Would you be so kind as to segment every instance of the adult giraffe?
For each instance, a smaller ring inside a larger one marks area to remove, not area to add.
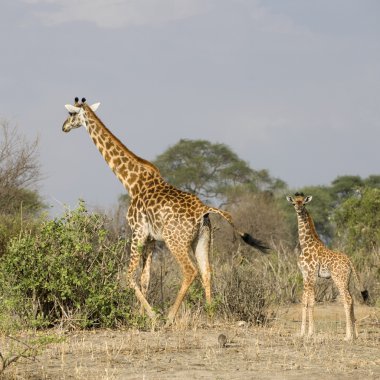
[[[187,291],[197,274],[197,270],[189,256],[192,246],[195,250],[195,256],[201,276],[207,303],[211,303],[211,273],[208,255],[210,246],[211,228],[209,213],[217,213],[227,220],[246,243],[263,252],[268,248],[248,234],[236,230],[233,224],[230,214],[224,211],[204,204],[194,195],[180,190],[165,182],[157,168],[151,163],[139,157],[123,145],[121,141],[110,132],[95,113],[100,103],[89,106],[83,98],[81,103],[76,97],[74,105],[65,105],[69,115],[62,128],[64,132],[83,126],[86,130],[111,169],[122,183],[128,192],[131,200],[127,215],[127,219],[132,231],[132,236],[130,260],[127,275],[127,280],[150,318],[155,318],[155,313],[146,298],[146,292],[149,282],[149,269],[153,248],[152,241],[164,241],[168,248],[175,257],[181,269],[183,276],[182,284],[175,301],[169,312],[167,320],[168,324],[172,323]],[[140,289],[136,282],[136,271],[142,255],[143,257],[143,266]]]

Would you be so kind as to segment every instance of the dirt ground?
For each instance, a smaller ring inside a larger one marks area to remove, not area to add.
[[[366,306],[356,306],[356,314],[358,322],[359,339],[352,343],[344,342],[344,319],[343,308],[340,304],[316,305],[315,315],[317,332],[314,338],[304,339],[297,336],[300,325],[300,306],[282,309],[272,326],[263,328],[248,325],[244,322],[224,323],[213,322],[203,323],[188,315],[182,315],[174,326],[168,329],[161,328],[156,331],[144,332],[133,330],[103,330],[74,332],[52,331],[44,333],[48,337],[54,336],[54,342],[45,345],[34,359],[21,358],[8,367],[4,372],[4,379],[108,379],[230,379],[309,379],[380,379],[380,309]],[[225,346],[219,345],[218,337],[223,333],[227,339]],[[24,335],[20,340],[31,337]]]

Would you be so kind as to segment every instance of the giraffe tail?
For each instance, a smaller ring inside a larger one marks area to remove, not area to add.
[[[364,289],[366,290],[361,291],[361,294],[364,302],[367,303],[368,303],[369,299],[369,294],[368,290]]]
[[[265,254],[270,248],[266,246],[263,242],[255,238],[249,234],[245,232],[241,232],[237,230],[233,223],[232,216],[227,212],[216,208],[210,207],[208,211],[214,213],[221,215],[233,228],[236,233],[240,236],[245,243],[257,249],[263,253]]]
[[[261,251],[261,252],[266,254],[269,249],[270,251],[270,248],[265,245],[264,244],[263,242],[257,239],[256,239],[249,234],[247,233],[242,233],[238,231],[237,232],[241,237],[245,243],[252,246]]]
[[[352,262],[350,259],[350,264],[352,272],[354,276],[355,281],[360,291],[364,302],[367,304],[369,303],[369,294],[368,290],[364,288],[360,280]]]

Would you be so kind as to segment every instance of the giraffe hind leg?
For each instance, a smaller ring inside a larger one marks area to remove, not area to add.
[[[204,222],[200,229],[199,235],[195,250],[195,255],[201,275],[203,287],[204,287],[206,300],[207,304],[211,304],[211,270],[209,262],[209,255],[211,240],[211,225],[208,217],[204,217]]]
[[[194,265],[190,258],[189,253],[190,249],[190,243],[185,245],[177,246],[167,243],[169,249],[175,257],[181,269],[183,277],[182,283],[180,289],[178,293],[175,301],[170,310],[168,314],[167,321],[166,325],[170,325],[173,321],[184,298],[186,294],[188,289],[194,280],[197,274],[197,270]]]
[[[353,339],[357,339],[358,337],[358,333],[356,321],[354,313],[354,306],[353,301],[350,308],[350,318],[352,322],[353,328]]]
[[[354,308],[353,301],[352,297],[348,288],[348,283],[347,286],[341,289],[340,290],[341,295],[342,295],[346,317],[346,333],[345,340],[348,341],[355,339],[357,337],[357,333],[355,323]]]
[[[356,338],[356,331],[354,311],[353,299],[349,289],[349,284],[351,272],[350,267],[342,265],[336,273],[334,273],[333,280],[339,291],[344,307],[345,314],[346,320],[346,335],[344,340],[350,341]]]

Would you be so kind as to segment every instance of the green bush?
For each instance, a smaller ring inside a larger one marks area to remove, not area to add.
[[[134,297],[130,289],[121,289],[119,280],[126,262],[126,241],[122,239],[112,239],[105,226],[107,221],[103,215],[88,213],[82,201],[76,210],[66,212],[63,217],[43,222],[37,232],[22,232],[18,237],[11,239],[0,266],[0,292],[3,303],[1,313],[12,313],[22,325],[33,325],[38,327],[62,324],[71,326],[90,327],[100,326],[105,327],[113,327],[121,323],[127,323],[131,320]]]
[[[334,213],[334,218],[337,228],[336,245],[341,248],[350,252],[355,252],[360,251],[368,253],[380,247],[380,189],[376,188],[367,188],[346,200],[340,206]]]
[[[32,215],[25,213],[5,214],[0,211],[0,259],[5,253],[10,240],[15,237],[19,236],[21,231],[24,230],[34,231],[39,228],[40,223],[43,218],[41,215]]]

